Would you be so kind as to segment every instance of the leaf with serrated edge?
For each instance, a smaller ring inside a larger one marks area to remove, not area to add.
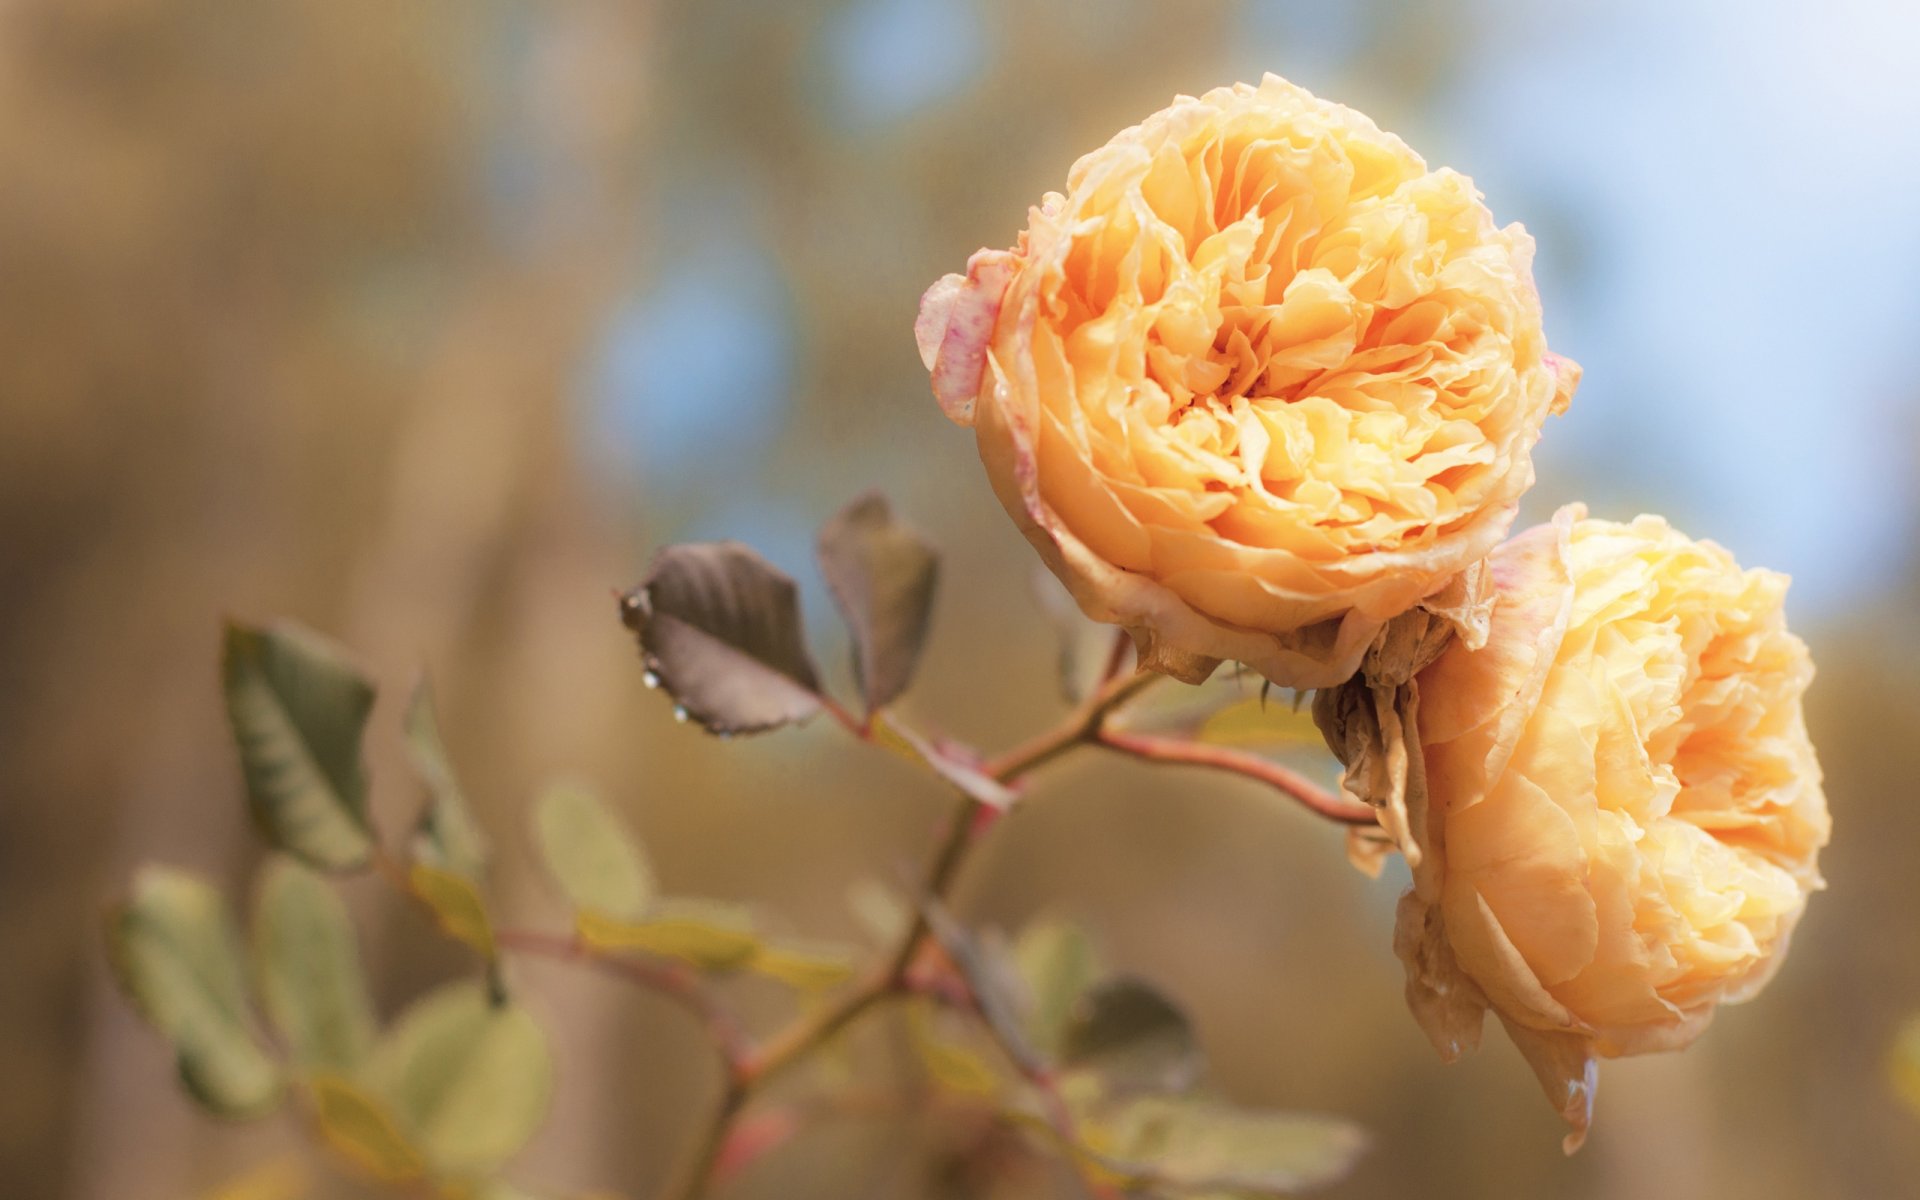
[[[224,899],[210,883],[187,872],[148,866],[137,873],[127,896],[108,913],[108,953],[118,981],[149,1022],[173,1044],[181,1080],[189,1093],[209,1111],[225,1117],[253,1117],[272,1110],[281,1095],[280,1070],[255,1038],[247,1009],[238,938]]]
[[[654,874],[639,844],[626,825],[595,794],[577,786],[563,785],[548,789],[535,808],[536,835],[547,870],[576,908],[623,920],[638,919],[644,915],[655,900]]]
[[[1031,1000],[1027,1025],[1035,1046],[1044,1055],[1057,1056],[1076,1003],[1102,971],[1094,945],[1082,926],[1062,919],[1034,921],[1022,930],[1014,945],[1014,961]]]
[[[658,903],[646,918],[636,921],[611,919],[589,909],[578,914],[576,929],[585,943],[604,950],[638,951],[679,959],[705,971],[728,971],[748,966],[761,950],[761,941],[753,929],[749,913],[737,906],[708,901],[673,899]]]
[[[676,710],[714,734],[746,734],[766,731],[809,718],[820,708],[818,675],[804,645],[797,589],[793,580],[743,544],[725,542],[672,545],[658,552],[641,584],[620,598],[621,619],[637,636],[649,682],[663,688],[676,704]]]
[[[497,950],[490,919],[481,894],[469,877],[416,862],[409,871],[410,890],[431,912],[443,933],[469,946],[488,959],[494,958]]]
[[[1064,1066],[1092,1071],[1116,1086],[1155,1091],[1176,1091],[1192,1084],[1202,1063],[1189,1021],[1176,1005],[1143,980],[1123,977],[1101,983],[1083,993],[1075,1003],[1060,1038],[1059,1049]]]
[[[921,537],[895,520],[885,496],[872,490],[853,500],[820,530],[817,551],[822,572],[838,608],[853,637],[856,672],[869,712],[887,705],[906,690],[926,639],[938,572],[938,553]]]
[[[222,663],[227,714],[237,743],[252,814],[272,845],[318,868],[343,871],[365,865],[374,847],[366,810],[366,783],[361,758],[361,737],[375,696],[372,686],[329,641],[289,623],[264,629],[228,624]]]
[[[362,971],[355,931],[343,903],[322,877],[291,859],[278,858],[267,864],[255,900],[253,939],[255,973],[264,1010],[298,1066],[308,1070],[353,1071],[372,1046],[377,1023]]]
[[[429,680],[423,673],[411,697],[405,719],[406,746],[409,759],[428,790],[429,798],[413,837],[414,857],[436,869],[461,875],[477,882],[483,877],[489,855],[488,845],[454,772],[439,731],[437,713]]]
[[[1366,1145],[1366,1134],[1351,1121],[1329,1116],[1239,1109],[1217,1101],[1197,1097],[1141,1096],[1114,1100],[1098,1100],[1075,1106],[1079,1131],[1103,1166],[1129,1182],[1174,1195],[1279,1196],[1330,1183],[1346,1175]]]
[[[436,1174],[471,1175],[489,1173],[521,1148],[543,1120],[552,1091],[552,1065],[544,1035],[525,1010],[493,996],[478,982],[460,982],[436,989],[410,1007],[376,1046],[365,1076],[370,1090],[390,1107],[396,1121]]]
[[[422,1178],[426,1168],[420,1156],[382,1103],[346,1078],[323,1074],[309,1080],[316,1125],[326,1146],[376,1180],[387,1183],[401,1183]]]

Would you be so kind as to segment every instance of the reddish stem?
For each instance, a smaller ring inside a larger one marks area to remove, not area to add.
[[[502,949],[566,962],[590,966],[635,985],[651,990],[679,1005],[699,1020],[721,1051],[732,1073],[739,1074],[754,1057],[753,1042],[736,1018],[719,1004],[692,969],[678,964],[601,954],[574,938],[533,930],[504,928],[495,930],[495,940]]]
[[[1110,750],[1150,762],[1203,767],[1241,775],[1279,790],[1318,815],[1343,824],[1365,826],[1377,823],[1373,808],[1330,793],[1299,772],[1271,760],[1256,755],[1185,739],[1123,731],[1103,727],[1097,731],[1097,743]]]

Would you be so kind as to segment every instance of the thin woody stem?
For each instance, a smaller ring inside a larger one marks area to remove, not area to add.
[[[1022,744],[986,764],[985,771],[1001,782],[1012,782],[1078,746],[1098,741],[1107,718],[1117,709],[1164,677],[1152,672],[1141,671],[1111,679],[1061,725]]]
[[[701,1023],[735,1072],[752,1056],[752,1041],[741,1024],[702,983],[697,973],[680,964],[601,954],[577,939],[535,930],[503,928],[494,932],[495,942],[504,950],[558,961],[589,966],[621,980],[654,992],[685,1009]]]
[[[717,1106],[678,1173],[662,1195],[670,1200],[694,1200],[703,1195],[724,1149],[733,1121],[768,1083],[810,1055],[879,1002],[905,991],[908,972],[930,933],[922,905],[920,913],[883,964],[827,1007],[802,1017],[765,1041],[760,1050],[731,1069]],[[1161,678],[1147,671],[1109,679],[1061,724],[984,765],[983,771],[998,781],[1010,783],[1077,746],[1096,743],[1110,714]],[[923,896],[937,901],[947,896],[980,827],[980,801],[964,795],[933,858],[922,886]],[[835,716],[857,736],[866,737],[865,725]]]
[[[1203,767],[1236,774],[1273,787],[1316,814],[1339,823],[1362,826],[1376,824],[1374,809],[1327,791],[1301,773],[1269,759],[1224,747],[1178,738],[1130,732],[1103,727],[1097,733],[1096,741],[1103,748],[1148,762]]]

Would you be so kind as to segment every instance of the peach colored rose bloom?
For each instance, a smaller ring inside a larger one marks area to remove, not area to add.
[[[1498,228],[1465,176],[1437,170],[1362,115],[1268,75],[1259,86],[1240,85],[1177,101],[1075,164],[1064,195],[1048,194],[1013,251],[984,250],[927,291],[915,332],[939,402],[954,421],[975,427],[982,460],[1001,502],[1090,617],[1128,628],[1148,665],[1193,681],[1224,660],[1241,660],[1285,687],[1331,686],[1350,675],[1385,623],[1440,590],[1501,540],[1534,473],[1530,455],[1546,416],[1567,405],[1579,368],[1548,353],[1530,267],[1534,244],[1518,225]]]
[[[1571,1128],[1567,1149],[1577,1148],[1590,1121],[1598,1058],[1679,1049],[1700,1035],[1717,1005],[1753,996],[1778,967],[1811,890],[1822,886],[1815,861],[1830,832],[1819,767],[1803,721],[1802,696],[1814,672],[1805,645],[1786,628],[1782,607],[1788,579],[1764,570],[1742,570],[1717,544],[1691,541],[1654,516],[1623,524],[1589,519],[1576,507],[1504,544],[1491,559],[1498,592],[1489,640],[1478,652],[1451,646],[1399,693],[1398,715],[1414,745],[1404,790],[1415,884],[1401,901],[1396,941],[1414,1014],[1448,1059],[1475,1045],[1486,1008],[1499,1015]]]

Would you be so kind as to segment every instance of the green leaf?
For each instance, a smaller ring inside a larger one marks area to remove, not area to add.
[[[1097,1073],[1103,1080],[1123,1088],[1176,1092],[1192,1084],[1202,1063],[1191,1026],[1179,1008],[1145,981],[1119,977],[1086,990],[1075,1003],[1060,1038],[1060,1056],[1065,1066]]]
[[[146,866],[136,874],[127,897],[108,910],[107,948],[118,982],[151,1024],[172,1043],[183,1085],[206,1110],[225,1117],[254,1117],[272,1110],[281,1096],[281,1071],[255,1037],[247,1008],[238,939],[224,899],[211,884],[187,872]]]
[[[478,883],[484,875],[490,849],[455,774],[441,738],[429,680],[423,675],[411,698],[405,720],[406,745],[409,758],[429,791],[429,800],[413,836],[414,858],[436,869],[460,875]]]
[[[1083,927],[1064,919],[1033,922],[1023,929],[1014,946],[1014,960],[1030,999],[1027,1027],[1036,1049],[1050,1058],[1058,1055],[1076,1004],[1102,971],[1096,949]]]
[[[315,1121],[323,1141],[335,1152],[380,1182],[401,1183],[420,1179],[427,1169],[417,1149],[408,1140],[385,1105],[348,1079],[324,1074],[309,1079]]]
[[[341,871],[365,865],[374,847],[366,806],[366,784],[361,759],[361,737],[375,694],[369,681],[349,665],[343,652],[313,633],[289,624],[260,629],[229,623],[224,639],[223,678],[227,711],[237,744],[252,814],[272,845],[318,868]]]
[[[583,941],[602,950],[635,951],[680,959],[704,971],[727,971],[750,966],[762,950],[760,939],[753,929],[750,914],[738,906],[708,901],[676,899],[659,903],[645,919],[634,921],[609,918],[593,910],[583,910],[577,917],[577,929]]]
[[[1346,1175],[1367,1143],[1363,1130],[1345,1119],[1307,1114],[1241,1110],[1216,1101],[1189,1097],[1143,1096],[1115,1101],[1094,1101],[1076,1114],[1080,1134],[1100,1165],[1134,1186],[1182,1196],[1276,1196],[1330,1183]]]
[[[472,981],[442,986],[410,1007],[376,1047],[365,1076],[371,1092],[389,1105],[396,1122],[436,1174],[475,1175],[493,1171],[522,1147],[544,1118],[552,1092],[552,1065],[544,1035],[528,1013]]]
[[[891,703],[907,688],[927,636],[938,570],[938,555],[925,540],[895,519],[883,494],[872,490],[855,499],[828,521],[819,534],[817,551],[822,573],[853,638],[856,675],[869,712]]]
[[[299,1068],[351,1072],[364,1059],[373,1042],[377,1023],[362,972],[354,928],[340,899],[321,877],[290,859],[278,858],[268,864],[256,894],[253,930],[255,972],[264,1009]]]
[[[643,917],[655,900],[654,876],[641,848],[626,826],[594,793],[575,787],[564,786],[551,789],[538,801],[535,812],[536,836],[549,872],[576,909],[629,921]]]
[[[804,645],[797,590],[793,580],[745,545],[726,542],[667,546],[655,557],[643,582],[621,598],[621,619],[638,637],[649,684],[663,688],[676,703],[676,716],[695,721],[712,734],[758,733],[807,719],[820,709],[818,676]]]
[[[416,862],[409,871],[409,885],[412,892],[430,910],[443,933],[468,945],[489,960],[495,959],[497,949],[490,920],[481,894],[470,877]]]

